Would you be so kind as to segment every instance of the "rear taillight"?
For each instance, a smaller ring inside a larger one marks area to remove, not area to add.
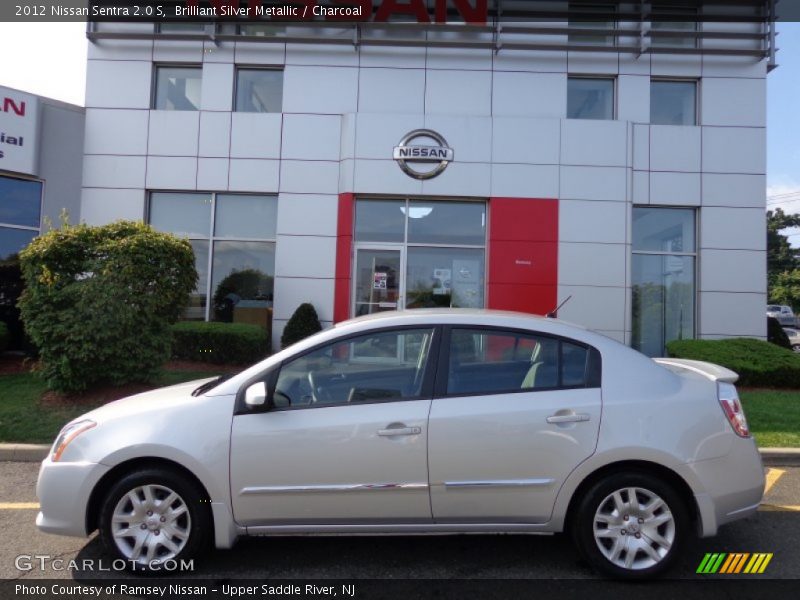
[[[750,434],[747,422],[736,388],[733,384],[724,382],[718,382],[718,398],[723,411],[735,433],[741,437],[749,437]]]

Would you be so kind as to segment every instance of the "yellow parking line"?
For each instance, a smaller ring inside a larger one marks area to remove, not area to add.
[[[767,494],[770,490],[785,473],[785,471],[779,469],[769,468],[766,475],[766,484],[764,493]]]
[[[759,508],[759,510],[768,511],[781,511],[800,512],[800,505],[782,505],[762,504]]]
[[[39,503],[33,502],[18,502],[14,503],[0,503],[0,510],[30,510],[39,509],[40,507]]]

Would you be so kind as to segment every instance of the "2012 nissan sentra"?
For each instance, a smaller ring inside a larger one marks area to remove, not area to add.
[[[570,533],[586,560],[605,575],[640,579],[664,573],[693,535],[714,536],[720,526],[755,513],[765,488],[763,467],[734,386],[737,374],[713,364],[675,359],[651,359],[603,335],[558,320],[498,311],[426,309],[383,313],[344,322],[277,353],[229,379],[192,382],[144,393],[95,409],[65,426],[41,467],[37,491],[41,506],[36,525],[50,533],[83,537],[97,529],[108,553],[137,569],[154,570],[169,560],[190,559],[210,544],[229,549],[239,536],[305,534]]]

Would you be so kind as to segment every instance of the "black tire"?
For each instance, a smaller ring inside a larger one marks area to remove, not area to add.
[[[792,351],[796,353],[800,353],[800,344],[795,344],[791,346]]]
[[[605,575],[617,579],[638,580],[658,577],[668,570],[681,553],[689,531],[689,513],[684,501],[674,488],[663,480],[643,471],[628,471],[611,474],[590,487],[579,501],[570,528],[573,539],[584,559],[595,569]],[[621,491],[620,497],[629,508],[622,511],[626,513],[618,523],[598,524],[598,528],[619,531],[618,536],[609,531],[609,538],[595,538],[595,516],[602,507],[606,513],[610,508],[618,513],[612,494]],[[646,514],[641,505],[648,502],[648,493],[658,496],[666,507],[655,511],[655,517],[668,518],[671,513],[672,523],[648,525],[646,521],[641,525],[638,518],[647,519]],[[625,545],[617,557],[622,563],[628,555],[628,548],[632,548],[634,565],[628,566],[615,564],[599,546],[604,545],[605,552],[614,555],[617,543]],[[639,508],[630,505],[627,491],[631,487],[642,491],[636,493]],[[658,543],[655,534],[664,539],[672,538],[668,549]],[[645,545],[655,553],[661,555],[657,561],[645,551]],[[654,536],[654,540],[648,537],[648,533]]]
[[[112,485],[101,506],[99,520],[99,536],[106,550],[116,560],[121,558],[128,570],[146,574],[168,574],[176,571],[166,560],[174,560],[176,564],[193,559],[206,551],[211,544],[213,524],[209,503],[205,493],[193,480],[177,470],[154,467],[134,471],[122,477]],[[136,543],[135,538],[124,536],[114,537],[112,516],[121,501],[126,511],[130,506],[131,522],[115,524],[119,528],[124,528],[144,538],[141,559],[134,561],[132,552]],[[140,510],[138,516],[134,511],[129,493],[138,490],[134,495],[142,501],[144,497],[144,486],[149,486],[151,496],[163,502],[157,505],[160,510],[150,511],[156,516],[148,516],[146,511]],[[145,549],[150,547],[149,541],[159,542],[152,544],[161,551],[148,563]],[[169,492],[174,492],[178,497],[167,507],[164,503],[169,497]],[[168,555],[171,551],[162,544],[170,543],[180,550],[173,555]],[[128,555],[123,551],[120,545],[129,549]],[[187,510],[180,514],[181,503]],[[141,522],[141,517],[149,520],[147,524]],[[186,535],[184,541],[179,537]],[[176,518],[171,516],[180,513]]]

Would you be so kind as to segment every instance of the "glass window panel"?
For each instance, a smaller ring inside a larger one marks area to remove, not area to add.
[[[405,201],[383,200],[361,200],[356,203],[355,226],[355,241],[387,242],[403,242],[405,234],[405,219],[404,215]]]
[[[162,23],[157,23],[158,31],[162,33],[205,33],[205,23],[201,22],[160,22]]]
[[[218,321],[252,323],[266,326],[269,321],[273,298],[275,251],[275,243],[268,242],[216,241],[213,246],[212,283],[211,287],[212,301],[212,319]]]
[[[406,308],[446,307],[484,308],[485,269],[485,255],[483,249],[409,247],[407,254]]]
[[[589,354],[588,349],[584,347],[564,342],[561,347],[561,361],[562,379],[561,386],[568,387],[582,386],[586,384],[586,380],[587,366]]]
[[[0,176],[0,223],[39,228],[40,219],[42,186],[41,182],[31,181]]]
[[[38,231],[0,227],[0,260],[4,261],[10,259],[29,244],[33,238],[39,235]]]
[[[155,109],[162,110],[198,110],[200,105],[202,74],[202,69],[198,67],[157,67],[156,80]]]
[[[274,113],[280,113],[282,109],[283,85],[283,71],[274,69],[237,69],[237,76],[235,110],[239,112]]]
[[[276,385],[276,403],[293,407],[346,405],[351,403],[402,400],[421,396],[425,370],[433,332],[432,328],[410,330],[377,332],[330,344],[294,360],[282,367]]]
[[[408,243],[419,243],[465,245],[484,245],[486,232],[486,205],[482,203],[473,203],[442,201],[410,201],[408,211]]]
[[[579,119],[593,119],[610,120],[614,118],[614,79],[576,78],[570,77],[568,81],[568,118]]]
[[[689,33],[695,33],[698,28],[698,22],[694,20],[688,20],[688,16],[697,14],[698,10],[696,7],[653,4],[652,9],[657,16],[651,23],[651,30],[656,32],[661,31],[675,31]],[[650,41],[652,47],[683,47],[694,48],[699,43],[694,35],[663,36],[653,35]],[[667,21],[672,15],[685,17],[681,20]]]
[[[217,194],[216,201],[215,235],[223,237],[274,239],[276,234],[277,208],[277,198],[273,196],[266,196]]]
[[[161,231],[194,238],[208,238],[210,230],[211,206],[211,194],[155,192],[150,194],[150,209],[149,216],[151,225]]]
[[[651,81],[651,123],[667,125],[696,125],[696,82],[682,81]]]
[[[649,356],[664,356],[667,342],[677,339],[690,339],[694,337],[695,291],[695,258],[687,256],[634,254],[632,264],[633,287],[632,292],[632,347]]]
[[[691,253],[695,251],[695,211],[691,209],[641,208],[633,208],[633,250],[638,251]]]
[[[551,338],[507,332],[485,332],[469,329],[454,329],[451,335],[447,393],[464,395],[507,392],[520,390],[553,388],[559,386],[559,341]]]
[[[616,5],[603,5],[589,6],[570,4],[569,28],[584,29],[598,29],[613,30],[616,26],[616,21],[606,19],[608,15],[616,12]],[[611,36],[569,33],[568,41],[573,44],[594,45],[614,45],[616,36]],[[599,20],[604,18],[607,20]]]
[[[195,289],[190,296],[190,303],[185,313],[184,318],[190,320],[205,320],[207,300],[208,266],[209,248],[209,242],[205,240],[189,240],[194,251],[195,259],[195,266],[198,273],[198,281]]]
[[[252,24],[243,24],[239,25],[239,35],[246,35],[266,37],[272,37],[281,36],[286,34],[286,26],[269,23],[256,23]]]

